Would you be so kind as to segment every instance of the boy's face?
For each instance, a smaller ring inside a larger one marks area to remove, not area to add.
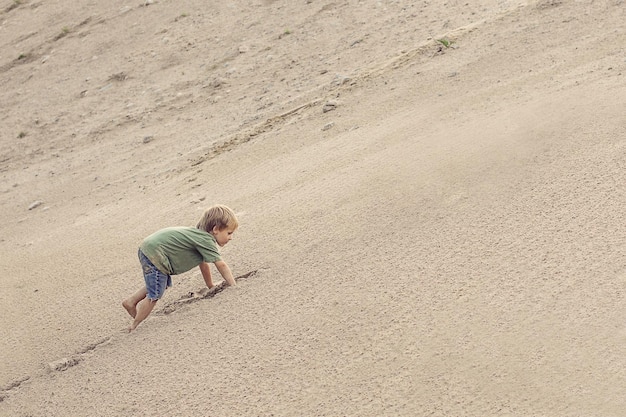
[[[235,228],[229,226],[221,230],[220,231],[216,225],[211,233],[215,238],[219,246],[224,247],[233,237],[233,233],[235,232]]]

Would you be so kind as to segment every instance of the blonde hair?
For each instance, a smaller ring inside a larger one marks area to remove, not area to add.
[[[235,229],[238,227],[238,221],[233,211],[229,207],[222,205],[215,205],[208,208],[204,213],[197,225],[196,228],[207,231],[209,233],[213,231],[214,227],[217,227],[220,231],[228,227]]]

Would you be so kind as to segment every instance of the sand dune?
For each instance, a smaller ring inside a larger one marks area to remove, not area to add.
[[[626,333],[622,318],[625,309],[626,105],[626,8],[622,0],[585,1],[369,2],[365,1],[143,2],[39,2],[29,0],[0,2],[0,170],[1,266],[0,416],[108,416],[112,415],[285,416],[623,416]],[[119,302],[143,282],[135,249],[145,236],[162,227],[195,224],[204,208],[213,203],[227,204],[238,213],[241,227],[222,253],[240,279],[240,288],[207,293],[198,270],[177,276],[153,315],[132,334],[125,333],[129,319]]]

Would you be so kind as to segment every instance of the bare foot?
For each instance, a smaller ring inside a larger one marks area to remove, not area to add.
[[[137,313],[136,306],[127,300],[122,301],[122,305],[127,311],[129,315],[133,318],[135,318]],[[133,329],[129,329],[129,331],[131,330]]]
[[[135,321],[129,326],[128,331],[130,333],[134,330],[135,330],[139,323],[136,323]]]

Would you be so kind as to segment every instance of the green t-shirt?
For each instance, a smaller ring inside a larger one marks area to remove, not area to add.
[[[140,247],[145,256],[161,271],[170,275],[180,274],[189,270],[203,262],[213,263],[221,260],[216,241],[214,237],[206,231],[190,227],[171,227],[160,230],[145,238]]]

